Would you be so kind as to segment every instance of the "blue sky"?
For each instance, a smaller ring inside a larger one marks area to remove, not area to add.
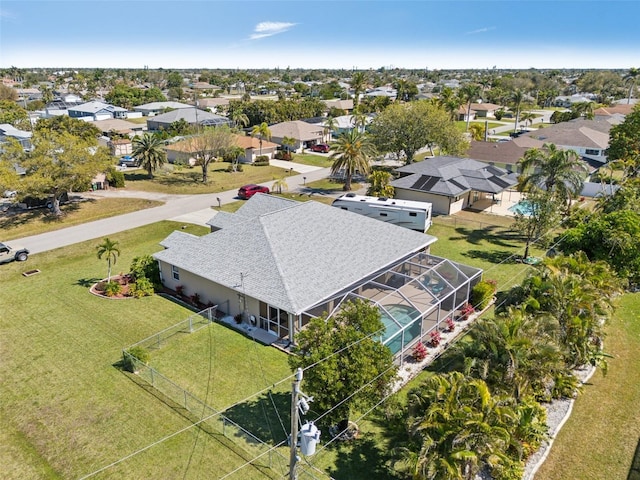
[[[455,0],[373,1],[293,0],[283,1],[153,0],[70,1],[0,0],[0,67],[45,67],[208,68],[367,68],[392,67],[440,69],[455,68],[619,68],[640,67],[640,0],[611,0],[461,1]]]

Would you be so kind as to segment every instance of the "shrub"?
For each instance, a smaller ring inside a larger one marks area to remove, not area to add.
[[[430,343],[429,341],[430,346],[435,348],[436,347],[440,344],[441,340],[441,336],[440,331],[436,329],[436,330],[431,331],[429,335],[430,339]]]
[[[427,350],[425,346],[421,341],[414,346],[412,354],[413,358],[416,362],[420,362],[426,358],[428,354]]]
[[[494,295],[496,290],[496,286],[495,282],[489,281],[481,281],[473,287],[471,295],[471,300],[472,304],[476,306],[480,311],[487,307]]]
[[[456,326],[455,323],[452,318],[447,318],[446,323],[446,329],[448,332],[452,332],[454,331]]]
[[[111,297],[115,296],[121,293],[122,291],[122,287],[118,281],[110,281],[105,283],[104,287],[104,291],[106,296]]]
[[[139,346],[135,346],[126,351],[127,354],[123,355],[123,366],[124,370],[135,373],[136,369],[136,363],[140,362],[145,365],[149,363],[150,357],[149,352],[143,347]]]
[[[243,167],[242,164],[237,164],[236,167],[235,171],[237,172],[241,172],[243,171]],[[227,172],[234,172],[233,164],[230,164],[226,169]]]
[[[138,277],[134,283],[130,285],[130,294],[136,298],[140,298],[144,296],[149,296],[154,294],[155,290],[153,285],[149,279],[145,277]]]
[[[460,309],[460,314],[463,320],[467,320],[471,314],[475,312],[474,306],[468,303],[465,303]]]
[[[505,113],[505,111],[501,109],[499,110],[497,110],[494,115],[496,119],[496,120],[500,121],[503,117]]]
[[[106,178],[107,181],[111,187],[120,188],[125,188],[125,177],[123,172],[119,171],[118,172],[115,168],[111,168],[107,171]]]
[[[269,164],[269,157],[265,155],[261,155],[255,158],[254,165],[257,166],[268,166]]]
[[[184,286],[182,285],[177,285],[176,288],[176,293],[178,296],[182,296],[186,294],[185,291]]]
[[[191,295],[190,298],[193,304],[197,306],[198,305],[200,304],[200,297],[198,293],[195,293]]]
[[[145,278],[148,279],[154,288],[160,288],[161,286],[159,267],[158,264],[151,255],[145,255],[134,258],[130,267],[130,273],[134,281],[136,281],[141,278]]]

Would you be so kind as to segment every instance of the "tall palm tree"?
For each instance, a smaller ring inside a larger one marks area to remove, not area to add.
[[[630,84],[628,96],[627,104],[630,104],[630,100],[632,96],[637,80],[640,75],[640,68],[630,68],[624,78],[625,82]]]
[[[364,72],[358,72],[354,72],[351,78],[350,85],[354,92],[354,110],[357,109],[359,102],[359,97],[360,93],[364,91],[367,82],[367,78]]]
[[[164,143],[160,137],[147,133],[146,133],[141,137],[136,137],[133,141],[133,148],[132,155],[140,161],[141,166],[147,170],[149,178],[153,178],[153,171],[155,170],[164,164],[166,160],[166,153],[163,147]]]
[[[558,149],[555,144],[547,143],[540,149],[529,149],[519,163],[522,172],[521,181],[521,186],[523,190],[542,187],[548,192],[552,192],[570,208],[572,198],[578,195],[582,188],[587,171],[585,166],[576,151]]]
[[[295,146],[296,142],[295,138],[286,136],[282,138],[282,144],[286,149],[287,153],[290,153],[294,146]]]
[[[438,104],[441,106],[449,113],[452,120],[457,120],[458,109],[461,105],[460,99],[450,87],[444,87],[440,93],[438,100]]]
[[[328,116],[323,123],[323,127],[324,129],[323,131],[329,143],[332,139],[332,133],[337,127],[337,122],[334,116]]]
[[[239,160],[239,158],[245,154],[245,149],[237,145],[234,145],[227,150],[227,155],[231,158],[232,164],[232,171],[235,172],[237,171]]]
[[[353,176],[357,171],[364,175],[368,175],[370,168],[370,158],[375,152],[375,148],[365,132],[361,132],[354,128],[347,132],[342,133],[338,138],[334,145],[334,152],[329,156],[333,163],[331,171],[334,176],[343,169],[345,173],[345,183],[343,189],[345,191],[350,191]]]
[[[259,141],[259,154],[261,157],[262,153],[263,138],[270,140],[271,136],[271,132],[266,122],[262,122],[261,124],[254,126],[251,132],[252,137],[258,135]]]
[[[276,191],[279,194],[281,194],[283,190],[286,191],[288,190],[288,185],[287,185],[285,177],[279,177],[281,178],[275,180],[272,186],[272,191]]]
[[[515,109],[516,114],[515,118],[514,127],[514,132],[517,131],[520,119],[520,113],[521,105],[525,98],[525,95],[523,91],[517,88],[511,95],[510,100]]]
[[[102,259],[105,255],[108,265],[108,277],[107,281],[110,282],[111,273],[111,269],[112,263],[115,264],[117,260],[117,258],[120,254],[120,250],[118,248],[118,242],[111,241],[109,238],[105,238],[101,244],[96,247],[97,251],[97,255],[98,259]]]
[[[241,127],[239,126],[246,127],[249,123],[249,119],[247,115],[246,115],[241,108],[237,108],[233,110],[230,115],[230,118],[233,123],[234,127]]]
[[[460,98],[467,104],[467,108],[466,131],[469,131],[470,118],[471,104],[475,101],[477,101],[480,95],[481,91],[481,86],[477,84],[473,84],[469,83],[460,88]]]
[[[521,120],[524,121],[527,126],[528,126],[533,123],[533,120],[537,117],[532,112],[526,111],[528,112],[523,112],[520,117]]]

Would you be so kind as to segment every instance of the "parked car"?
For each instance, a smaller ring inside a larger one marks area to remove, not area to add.
[[[121,166],[130,167],[137,167],[141,166],[139,160],[134,157],[128,155],[122,156],[119,161],[119,165]]]
[[[238,191],[238,197],[242,199],[248,199],[257,193],[268,193],[270,192],[268,187],[253,184],[249,184],[241,187]]]
[[[312,152],[328,153],[330,151],[330,147],[328,144],[324,144],[320,143],[322,144],[316,144],[311,147]]]
[[[0,264],[7,263],[14,261],[26,261],[30,252],[26,248],[5,243],[0,243]]]

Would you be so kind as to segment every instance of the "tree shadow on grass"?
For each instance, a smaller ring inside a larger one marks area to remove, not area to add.
[[[394,474],[387,466],[387,462],[391,460],[389,450],[380,445],[379,440],[372,433],[364,433],[361,437],[353,441],[341,443],[337,442],[329,447],[334,450],[336,455],[335,467],[327,470],[334,478],[348,478],[354,480],[365,480],[382,478],[391,479],[400,477]]]
[[[250,400],[236,405],[224,412],[226,417],[261,440],[268,443],[279,443],[287,438],[290,424],[290,408],[291,394],[283,392],[266,392],[261,395]],[[244,436],[242,432],[236,432],[237,435]]]
[[[503,262],[513,255],[513,253],[509,251],[501,250],[481,251],[483,250],[468,250],[470,251],[463,252],[462,255],[470,258],[483,260],[493,264],[498,264]]]
[[[75,285],[87,288],[89,288],[95,284],[96,283],[102,280],[103,279],[97,278],[80,278],[82,279],[78,279]]]
[[[500,226],[487,226],[487,227],[476,229],[472,229],[464,227],[458,227],[454,229],[461,237],[452,237],[451,240],[464,240],[475,245],[478,245],[484,242],[508,248],[515,248],[519,245],[509,242],[515,242],[519,240],[520,236],[516,232],[512,232]]]
[[[65,215],[76,212],[80,209],[82,202],[72,202],[61,206],[61,210],[63,215],[59,217],[52,214],[50,210],[46,208],[40,208],[25,210],[15,210],[8,213],[0,218],[0,229],[7,230],[29,224],[38,221],[45,224],[60,223],[64,223]],[[86,200],[86,202],[93,202],[96,200]]]

